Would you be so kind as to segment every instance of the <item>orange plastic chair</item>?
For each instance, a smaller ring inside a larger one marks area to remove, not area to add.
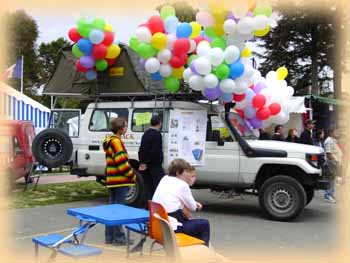
[[[161,218],[169,222],[168,216],[164,208],[161,204],[148,200],[148,206],[150,214],[149,227],[149,237],[155,240],[151,247],[151,252],[152,254],[153,247],[156,243],[160,244],[164,246],[164,236],[162,230],[162,226],[160,220],[153,215],[156,214]],[[182,247],[196,245],[204,245],[205,243],[204,241],[183,233],[175,233],[176,242],[178,247]]]

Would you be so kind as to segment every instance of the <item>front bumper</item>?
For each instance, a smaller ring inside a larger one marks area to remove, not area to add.
[[[329,189],[331,180],[327,174],[325,169],[323,167],[322,170],[322,174],[315,174],[313,178],[314,178],[315,189],[321,190],[325,190]]]

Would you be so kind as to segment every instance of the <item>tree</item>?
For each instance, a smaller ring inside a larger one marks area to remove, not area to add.
[[[169,5],[173,6],[176,12],[176,16],[179,20],[181,22],[190,22],[195,21],[196,14],[198,11],[198,10],[193,8],[191,5],[184,1],[177,1],[179,2],[169,3],[165,3],[161,5],[156,8],[159,12],[164,5]]]
[[[266,50],[260,57],[264,59],[260,69],[265,75],[269,70],[274,70],[283,65],[287,67],[289,71],[288,81],[295,89],[297,94],[308,94],[308,87],[312,86],[312,94],[326,93],[330,91],[332,80],[334,84],[334,90],[340,90],[338,73],[342,55],[337,51],[341,50],[340,46],[338,31],[340,14],[335,10],[340,9],[336,4],[329,0],[323,0],[321,4],[317,3],[322,7],[324,6],[328,8],[312,8],[305,0],[304,2],[298,1],[287,7],[279,2],[275,5],[274,9],[280,12],[282,17],[278,24],[258,45]],[[335,73],[330,75],[330,69]]]
[[[16,62],[23,54],[24,60],[24,87],[32,86],[34,84],[38,83],[38,64],[36,63],[35,42],[38,36],[38,27],[34,19],[25,13],[26,12],[22,10],[11,13],[5,13],[6,28],[7,54],[8,54],[7,61],[8,66],[16,63]],[[19,89],[20,83],[18,80],[11,80],[11,85]]]
[[[46,83],[53,73],[59,61],[59,60],[61,53],[61,49],[66,46],[71,44],[70,43],[70,42],[61,37],[55,40],[48,43],[41,43],[38,50],[38,62],[39,62],[41,66],[40,77],[40,82],[41,84]]]

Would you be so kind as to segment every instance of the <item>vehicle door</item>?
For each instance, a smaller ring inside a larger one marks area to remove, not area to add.
[[[221,118],[216,114],[208,114],[207,125],[206,147],[205,152],[205,166],[196,168],[198,171],[198,175],[197,184],[232,184],[237,183],[239,176],[239,146],[237,142],[233,140],[233,139]]]

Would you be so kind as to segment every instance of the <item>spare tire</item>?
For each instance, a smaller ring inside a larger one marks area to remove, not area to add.
[[[54,168],[59,167],[63,165],[69,161],[72,155],[73,149],[72,141],[68,135],[64,131],[57,129],[50,128],[42,131],[34,138],[32,146],[32,151],[36,159],[40,164],[45,166],[49,168]]]

